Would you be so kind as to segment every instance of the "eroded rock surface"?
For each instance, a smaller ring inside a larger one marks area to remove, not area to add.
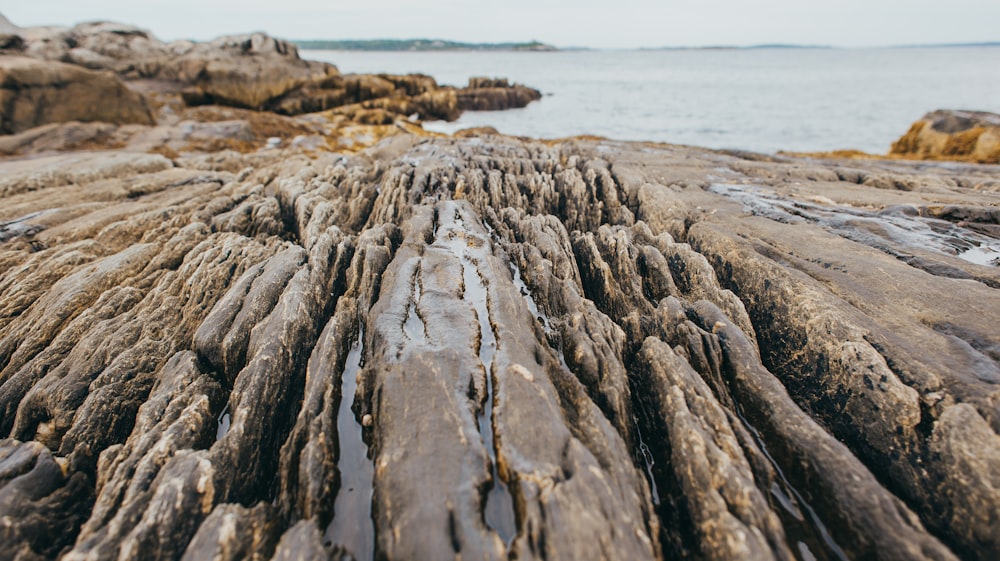
[[[994,559],[1000,550],[1000,283],[997,167],[756,157],[671,146],[603,141],[530,142],[496,136],[430,139],[404,134],[352,155],[290,145],[252,153],[206,150],[172,158],[140,151],[76,152],[0,162],[0,516],[0,557],[26,559],[668,559]],[[430,88],[385,77],[357,88]]]

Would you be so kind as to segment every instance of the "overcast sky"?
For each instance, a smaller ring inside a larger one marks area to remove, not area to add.
[[[434,38],[474,42],[492,42],[537,40],[565,47],[623,48],[669,46],[742,45],[783,43],[854,46],[1000,41],[1000,0],[839,0],[819,2],[812,0],[531,0],[353,0],[50,0],[4,0],[0,12],[19,26],[51,24],[65,25],[101,19],[130,23],[146,28],[162,39],[208,39],[219,35],[259,30],[289,39]]]

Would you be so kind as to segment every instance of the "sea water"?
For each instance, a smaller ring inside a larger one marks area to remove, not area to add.
[[[492,126],[503,133],[550,139],[585,134],[624,140],[644,140],[764,152],[857,149],[882,155],[924,113],[941,108],[1000,112],[1000,47],[938,47],[930,48],[826,49],[765,48],[755,49],[699,49],[651,51],[468,52],[394,52],[302,51],[303,58],[332,62],[344,73],[425,73],[443,84],[464,86],[470,76],[499,76],[540,89],[545,97],[526,108],[499,112],[467,112],[455,123],[426,123],[427,128],[444,132],[479,126]]]

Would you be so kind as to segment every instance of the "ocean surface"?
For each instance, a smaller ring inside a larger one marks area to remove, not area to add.
[[[425,123],[426,128],[447,132],[469,127],[490,125],[507,134],[546,138],[588,134],[624,140],[645,140],[763,152],[856,149],[881,155],[925,113],[940,108],[1000,111],[1000,47],[938,47],[928,48],[838,49],[784,49],[780,48],[637,51],[489,52],[420,52],[300,51],[303,58],[332,62],[344,73],[423,73],[433,76],[440,84],[465,85],[469,76],[499,76],[542,90],[544,98],[523,109],[498,112],[467,112],[455,123]]]

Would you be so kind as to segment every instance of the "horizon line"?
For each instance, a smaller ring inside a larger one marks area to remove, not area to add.
[[[712,44],[696,45],[671,45],[616,47],[599,47],[576,45],[559,45],[536,39],[520,41],[510,40],[491,42],[474,42],[451,39],[418,37],[408,38],[394,38],[381,37],[364,39],[300,38],[285,38],[295,44],[302,42],[329,42],[334,43],[390,41],[403,42],[444,42],[471,46],[495,46],[539,44],[550,47],[558,51],[646,51],[689,50],[743,50],[766,49],[839,50],[930,48],[995,47],[1000,47],[1000,40],[986,41],[927,43],[910,43],[867,45],[836,45],[785,43],[759,43],[739,45]],[[452,49],[445,48],[437,50],[464,50],[460,47]],[[366,50],[379,51],[379,49],[343,49],[347,50]],[[322,49],[303,49],[307,50],[324,50]]]

